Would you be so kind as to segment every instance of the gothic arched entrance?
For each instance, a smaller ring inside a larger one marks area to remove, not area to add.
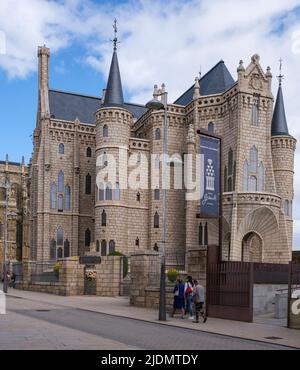
[[[257,233],[253,232],[248,232],[244,237],[242,241],[242,261],[245,262],[262,262],[262,240],[260,236]]]

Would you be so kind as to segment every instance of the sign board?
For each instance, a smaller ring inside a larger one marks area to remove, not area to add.
[[[81,256],[79,259],[79,263],[82,264],[93,265],[97,264],[101,264],[101,257],[99,256]]]
[[[199,152],[203,157],[201,161],[200,177],[201,181],[200,192],[200,212],[201,216],[219,217],[220,213],[220,174],[221,170],[220,165],[220,139],[216,137],[210,136],[200,133],[200,145]]]

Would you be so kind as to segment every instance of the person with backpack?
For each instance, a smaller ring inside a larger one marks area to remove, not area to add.
[[[205,298],[205,290],[203,286],[199,284],[200,283],[196,280],[194,281],[193,296],[193,301],[195,314],[196,318],[194,322],[195,323],[199,323],[199,312],[203,319],[203,323],[207,322],[207,317],[205,314],[204,308]]]
[[[185,313],[189,312],[189,318],[190,320],[194,320],[193,311],[192,299],[193,295],[193,287],[194,285],[193,280],[191,276],[188,276],[186,281],[184,290],[185,298]]]

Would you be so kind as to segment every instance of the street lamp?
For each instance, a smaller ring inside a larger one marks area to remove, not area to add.
[[[160,285],[159,308],[159,321],[166,321],[166,305],[165,282],[166,277],[165,272],[166,265],[165,258],[166,231],[166,207],[167,203],[166,180],[166,162],[168,137],[167,134],[167,93],[165,90],[165,86],[166,85],[162,84],[161,89],[157,89],[157,85],[154,86],[154,90],[153,99],[149,101],[146,105],[147,108],[153,110],[159,110],[164,109],[163,136],[163,164],[162,168],[163,178],[163,186],[162,199],[163,203],[162,208],[163,215],[162,246],[161,264],[160,279]],[[161,95],[162,101],[161,101],[156,98]]]

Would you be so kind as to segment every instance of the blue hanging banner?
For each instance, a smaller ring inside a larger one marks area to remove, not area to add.
[[[219,217],[220,213],[220,139],[200,134],[200,153],[203,157],[201,161],[200,177],[201,181],[200,192],[200,214],[204,216]]]

